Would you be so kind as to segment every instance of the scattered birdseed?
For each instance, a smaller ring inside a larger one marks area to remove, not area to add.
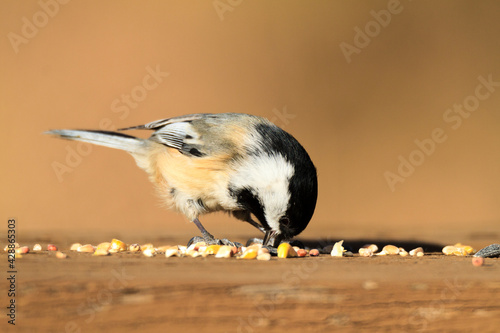
[[[284,258],[293,257],[297,257],[297,253],[289,243],[282,243],[278,246],[277,250],[277,254],[278,258]]]
[[[33,247],[33,251],[37,252],[42,250],[42,246],[39,244],[35,244]]]
[[[52,244],[48,244],[47,246],[47,250],[50,251],[56,251],[58,250],[56,246]]]
[[[478,267],[483,265],[484,263],[484,258],[482,257],[474,257],[473,256],[472,261],[473,266],[474,266]]]
[[[129,244],[128,250],[131,252],[137,252],[141,251],[141,246],[138,244],[131,244],[130,246]]]
[[[257,250],[254,248],[249,248],[251,249],[247,249],[238,257],[236,258],[240,259],[255,259],[258,255],[258,250]]]
[[[455,245],[451,245],[445,246],[442,250],[442,252],[446,255],[466,256],[469,255],[473,254],[476,252],[471,246],[467,245],[463,245],[460,243],[456,243]]]
[[[344,241],[342,240],[340,241],[335,243],[331,252],[331,256],[337,257],[341,257],[343,256],[345,251],[343,246],[342,245]]]
[[[77,248],[77,252],[95,253],[95,248],[90,244],[86,244]]]
[[[118,252],[127,251],[127,245],[122,241],[117,239],[113,239],[111,242],[111,248],[108,250],[112,253]]]
[[[373,256],[373,251],[369,248],[368,248],[363,247],[358,250],[359,255],[365,257],[369,257]]]
[[[272,260],[271,259],[271,254],[269,253],[262,253],[257,256],[257,260],[266,261]]]
[[[410,255],[413,256],[417,256],[419,257],[424,255],[424,252],[422,247],[418,247],[414,249],[409,252]]]
[[[75,243],[71,245],[70,250],[73,251],[77,251],[80,246],[81,248],[82,244],[80,243]]]
[[[317,249],[312,249],[309,251],[309,255],[313,257],[316,257],[320,255],[319,250]]]
[[[23,246],[15,249],[15,253],[20,254],[25,254],[29,252],[29,247],[27,246]]]
[[[110,255],[110,253],[108,249],[101,248],[97,248],[93,254],[95,256],[106,256]]]
[[[67,256],[65,253],[58,251],[56,253],[56,258],[60,259],[64,259],[68,257]]]
[[[146,249],[142,251],[143,255],[147,257],[151,257],[155,256],[156,252],[153,248],[148,247],[147,249],[146,247]]]
[[[233,254],[233,249],[231,246],[227,246],[227,245],[225,246],[221,246],[215,255],[215,258],[230,258]]]
[[[500,257],[500,244],[491,244],[478,251],[474,256],[475,257],[489,258],[490,257]]]

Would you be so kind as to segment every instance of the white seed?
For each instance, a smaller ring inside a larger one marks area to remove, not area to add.
[[[156,252],[154,248],[146,248],[146,249],[142,251],[143,255],[147,257],[151,257],[155,256]]]
[[[56,258],[60,259],[64,259],[67,258],[67,255],[62,252],[58,251],[56,253]]]
[[[366,244],[362,247],[365,248],[369,249],[373,252],[371,253],[376,253],[378,250],[378,246],[375,244]]]
[[[42,246],[39,244],[35,244],[33,247],[33,251],[40,251],[42,250]]]
[[[193,250],[187,250],[186,253],[187,256],[190,256],[194,258],[199,256],[202,254],[197,251]]]
[[[174,246],[167,249],[165,249],[165,256],[168,257],[166,258],[175,256],[177,257],[181,257],[182,255],[182,253],[178,250],[177,246]]]
[[[408,256],[408,252],[403,248],[399,248],[399,255],[404,257]]]
[[[272,260],[271,259],[271,254],[269,253],[262,253],[257,256],[257,260],[266,261]]]
[[[84,252],[91,253],[95,252],[95,248],[90,244],[86,244],[79,247],[78,247],[77,251],[80,252]]]
[[[454,252],[458,249],[454,246],[448,245],[450,246],[445,246],[442,250],[442,252],[446,255],[453,255],[454,253]]]
[[[373,256],[373,251],[369,248],[360,248],[358,252],[360,255],[361,256],[365,257],[369,257]]]
[[[399,248],[393,245],[386,245],[382,250],[382,252],[384,252],[388,255],[394,255],[399,253]]]
[[[332,249],[331,254],[331,256],[340,257],[342,257],[344,252],[345,252],[343,245],[342,247],[343,241],[343,240],[340,241],[335,243],[335,244]]]
[[[266,253],[269,253],[269,250],[266,248],[263,247],[258,250],[258,255]]]
[[[108,250],[104,248],[99,248],[92,254],[95,256],[105,256],[110,255],[110,254],[109,250]]]
[[[417,247],[419,248],[416,248],[410,251],[409,254],[412,256],[423,256],[424,254],[423,248],[421,247]],[[422,254],[419,254],[420,253]]]
[[[137,252],[141,251],[141,248],[139,244],[131,244],[130,246],[129,244],[128,250],[131,252]]]
[[[233,254],[231,246],[221,246],[215,256],[215,258],[230,258],[232,255]]]
[[[81,248],[82,244],[80,243],[75,243],[71,245],[70,250],[73,251],[77,251],[80,246]]]

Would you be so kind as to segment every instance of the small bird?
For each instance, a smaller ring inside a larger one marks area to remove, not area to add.
[[[236,218],[249,223],[264,233],[263,245],[274,248],[282,241],[296,236],[306,228],[315,210],[318,189],[316,169],[307,152],[294,137],[264,118],[246,114],[232,113],[194,114],[159,120],[143,125],[125,128],[117,130],[154,130],[147,140],[118,132],[95,130],[52,130],[44,132],[64,139],[75,140],[123,150],[131,154],[139,167],[146,171],[161,197],[168,206],[181,212],[198,227],[204,241],[210,244],[233,244],[226,239],[217,239],[206,230],[199,220],[199,216],[211,212],[222,211],[232,213]]]

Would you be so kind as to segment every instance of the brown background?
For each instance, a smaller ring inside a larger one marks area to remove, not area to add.
[[[339,46],[342,42],[353,44],[356,26],[361,28],[374,19],[370,12],[386,9],[388,1],[244,1],[219,16],[212,2],[160,1],[74,1],[59,6],[58,12],[16,51],[9,40],[9,33],[21,35],[25,16],[31,23],[41,8],[37,1],[3,1],[0,20],[1,50],[1,210],[3,218],[16,217],[19,237],[32,233],[68,232],[75,240],[82,234],[183,235],[195,234],[196,230],[183,216],[163,209],[145,175],[127,154],[98,146],[58,182],[52,163],[65,163],[68,147],[75,149],[77,144],[42,136],[43,131],[56,128],[98,128],[101,121],[107,118],[115,128],[136,125],[163,118],[198,112],[243,112],[267,117],[294,135],[309,152],[318,169],[320,189],[316,213],[303,236],[420,238],[424,240],[461,241],[465,236],[497,233],[500,216],[500,88],[480,104],[477,110],[455,131],[442,118],[445,111],[474,93],[480,75],[500,82],[499,1],[441,1],[437,2],[402,1],[399,13],[348,63]],[[392,193],[384,177],[385,171],[397,172],[399,154],[407,158],[416,147],[414,139],[427,139],[438,126],[448,137],[404,183],[398,183]],[[149,66],[170,74],[126,115],[112,111],[112,102],[141,84]],[[217,235],[249,237],[257,234],[250,228],[219,213],[205,218],[207,228]],[[284,123],[275,113],[285,110],[295,117]]]

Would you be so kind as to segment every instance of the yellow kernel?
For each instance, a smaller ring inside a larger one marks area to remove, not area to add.
[[[278,258],[284,258],[293,257],[297,257],[297,253],[289,243],[283,243],[278,246],[277,251]]]

